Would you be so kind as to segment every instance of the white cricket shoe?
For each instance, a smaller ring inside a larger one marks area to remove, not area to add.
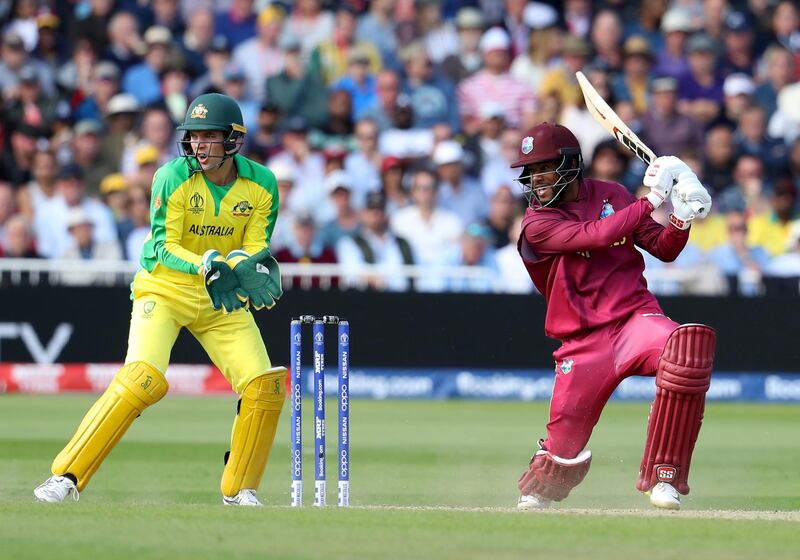
[[[680,510],[681,506],[681,500],[678,492],[671,484],[664,482],[659,482],[650,490],[650,503],[654,506],[658,508],[676,510]]]
[[[262,506],[262,503],[257,499],[255,490],[251,489],[242,489],[234,497],[223,496],[223,504],[231,506]]]
[[[553,501],[534,494],[530,495],[520,495],[518,500],[517,509],[521,511],[528,511],[549,509]]]
[[[71,494],[74,501],[79,501],[79,493],[75,484],[71,479],[63,476],[52,476],[34,490],[34,495],[37,501],[55,503],[64,501]]]

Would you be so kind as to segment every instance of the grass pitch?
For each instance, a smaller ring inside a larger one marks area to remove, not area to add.
[[[0,395],[0,558],[113,558],[117,560],[153,558],[400,558],[429,559],[568,557],[585,558],[798,558],[800,554],[800,465],[799,406],[708,404],[690,478],[693,490],[680,513],[654,511],[634,487],[643,444],[648,405],[614,403],[608,407],[590,443],[595,457],[586,481],[551,513],[514,512],[517,479],[543,430],[547,412],[546,403],[447,401],[352,401],[352,509],[335,508],[335,402],[328,409],[329,479],[328,509],[289,509],[289,412],[285,409],[273,453],[259,494],[270,506],[259,509],[223,508],[218,488],[235,402],[234,398],[166,398],[140,418],[98,472],[78,503],[34,504],[31,490],[47,476],[51,459],[66,442],[95,396],[84,395],[44,397]],[[311,415],[306,417],[305,504],[313,502]]]

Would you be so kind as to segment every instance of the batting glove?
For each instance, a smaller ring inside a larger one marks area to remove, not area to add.
[[[671,195],[671,200],[673,207],[673,211],[669,218],[671,224],[675,227],[682,230],[687,229],[695,218],[705,218],[711,209],[712,203],[710,195],[693,173],[689,172],[680,174],[679,180],[673,189]]]
[[[680,174],[686,172],[692,173],[687,164],[675,156],[662,156],[653,161],[647,168],[643,181],[644,185],[650,188],[650,192],[646,196],[654,208],[658,208],[670,195],[674,184],[678,179]]]

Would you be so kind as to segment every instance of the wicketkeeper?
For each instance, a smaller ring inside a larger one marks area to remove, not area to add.
[[[651,410],[637,489],[650,494],[650,503],[659,508],[680,509],[680,494],[689,494],[688,476],[691,458],[703,416],[705,394],[709,386],[716,341],[714,329],[700,324],[679,324],[666,317],[643,277],[644,261],[636,246],[664,261],[673,261],[686,244],[692,220],[707,216],[712,199],[684,161],[672,156],[658,158],[648,167],[643,182],[651,191],[638,201],[620,184],[582,178],[582,153],[575,135],[563,126],[543,123],[528,131],[520,145],[519,158],[511,167],[523,169],[519,179],[529,203],[523,222],[518,248],[529,275],[547,303],[545,334],[563,343],[554,354],[556,375],[546,434],[519,481],[519,509],[549,508],[552,501],[561,501],[584,479],[590,467],[591,452],[585,447],[609,397],[623,379],[633,375],[655,376],[657,391]],[[674,209],[665,228],[652,219],[651,213],[669,198]]]
[[[88,411],[69,444],[56,456],[51,468],[53,475],[33,492],[39,501],[60,502],[71,495],[76,500],[100,465],[136,418],[168,392],[167,369],[171,350],[181,328],[187,327],[240,396],[233,425],[230,450],[226,455],[221,487],[224,505],[261,505],[255,495],[267,462],[284,399],[284,368],[272,366],[259,330],[249,309],[271,308],[282,295],[279,265],[267,250],[278,212],[278,190],[272,172],[239,154],[246,131],[239,106],[231,97],[214,93],[198,96],[188,109],[184,122],[176,128],[184,133],[180,143],[182,156],[160,167],[153,180],[151,202],[151,232],[144,245],[139,270],[132,285],[132,315],[125,364],[99,399]]]

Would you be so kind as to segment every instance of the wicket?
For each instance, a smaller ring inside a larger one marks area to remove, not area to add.
[[[315,463],[315,493],[314,506],[323,507],[327,505],[326,489],[325,380],[324,376],[325,356],[325,325],[338,325],[338,443],[338,507],[349,506],[349,360],[349,322],[333,315],[319,318],[312,315],[304,315],[291,320],[290,345],[290,354],[292,362],[291,381],[291,507],[302,507],[303,482],[302,411],[302,324],[312,324],[314,373],[313,380],[314,401]]]

